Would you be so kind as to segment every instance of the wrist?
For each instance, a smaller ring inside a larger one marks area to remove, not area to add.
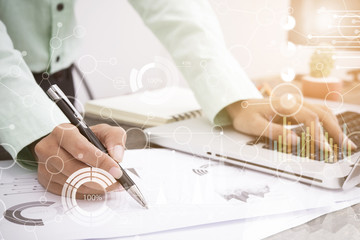
[[[242,110],[241,102],[242,104],[243,100],[239,101],[233,103],[229,105],[225,108],[227,112],[232,119],[234,119],[238,113],[241,108]]]
[[[38,159],[38,158],[35,151],[35,147],[37,143],[41,141],[44,137],[47,137],[45,136],[36,140],[30,144],[29,143],[28,148],[35,159],[37,163]]]

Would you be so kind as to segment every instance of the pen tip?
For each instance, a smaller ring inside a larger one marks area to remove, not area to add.
[[[139,201],[141,201],[141,205],[146,209],[149,209],[148,205],[144,198],[143,198]]]
[[[128,189],[128,192],[133,198],[134,199],[142,206],[147,209],[148,209],[148,206],[145,200],[145,199],[139,190],[136,185],[133,186]]]

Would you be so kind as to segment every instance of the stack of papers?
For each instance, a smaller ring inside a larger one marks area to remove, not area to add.
[[[262,238],[303,223],[323,214],[360,202],[360,189],[356,188],[346,191],[321,189],[269,175],[173,151],[151,149],[153,150],[131,150],[126,152],[123,166],[141,190],[149,204],[148,210],[142,208],[125,192],[113,192],[101,197],[95,195],[93,199],[81,200],[71,199],[70,203],[60,197],[47,192],[37,183],[36,174],[16,166],[5,169],[9,162],[5,161],[0,164],[1,173],[0,204],[5,216],[0,222],[0,235],[5,239],[11,238],[20,239],[32,237],[40,239],[63,239],[127,237],[145,234],[140,238],[159,239],[166,235],[168,240],[172,234],[184,236],[209,233],[208,239],[214,239],[225,232],[231,232],[235,234],[223,238]],[[78,182],[86,180],[79,175]]]

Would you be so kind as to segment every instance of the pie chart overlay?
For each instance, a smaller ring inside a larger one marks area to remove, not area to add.
[[[101,186],[104,190],[116,182],[115,178],[111,176],[108,172],[99,168],[88,167],[79,170],[73,173],[66,181],[63,187],[62,192],[61,198],[64,212],[68,214],[72,219],[81,224],[89,226],[99,225],[107,219],[112,214],[112,210],[107,206],[106,201],[106,196],[94,196],[93,200],[99,202],[103,202],[106,204],[102,204],[95,209],[89,210],[83,208],[78,204],[79,200],[76,199],[76,195],[77,191],[83,184],[91,182],[96,183]]]
[[[28,218],[22,215],[22,211],[23,211],[30,208],[39,207],[46,207],[50,206],[56,202],[47,201],[45,202],[35,201],[33,202],[29,202],[16,205],[6,210],[4,214],[4,218],[13,223],[21,225],[32,226],[44,226],[43,220],[41,219],[34,219]]]

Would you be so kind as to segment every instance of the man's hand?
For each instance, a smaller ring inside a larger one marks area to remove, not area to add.
[[[104,153],[99,150],[83,136],[75,126],[71,124],[66,123],[58,126],[47,136],[37,143],[34,150],[38,161],[38,180],[42,186],[48,191],[60,195],[64,184],[68,177],[77,170],[90,166],[100,168],[108,172],[117,179],[121,177],[122,172],[119,166],[115,161],[122,162],[126,137],[125,131],[119,127],[113,127],[106,124],[101,124],[90,127],[109,152],[110,156]],[[98,184],[86,183],[81,186],[78,190],[79,197],[84,194],[104,194],[104,190]],[[117,183],[110,187],[112,190],[117,189],[121,189],[121,185]]]
[[[232,119],[234,128],[239,131],[251,135],[260,136],[264,136],[274,140],[277,140],[279,136],[283,135],[284,131],[283,125],[282,116],[288,116],[287,119],[293,123],[291,124],[298,124],[303,123],[307,127],[314,126],[314,134],[311,135],[311,139],[314,139],[316,144],[319,145],[320,141],[323,141],[324,150],[331,151],[329,144],[321,135],[323,135],[321,124],[322,123],[324,130],[328,132],[329,136],[333,138],[334,142],[340,146],[344,143],[350,145],[352,149],[356,149],[357,147],[353,142],[344,135],[338,123],[337,119],[330,110],[325,106],[312,104],[305,102],[301,103],[300,99],[294,99],[295,102],[288,105],[282,103],[280,99],[274,99],[271,103],[269,99],[249,100],[242,101],[231,104],[226,109]],[[292,144],[296,144],[299,139],[296,133],[285,131],[288,139],[291,139]]]

